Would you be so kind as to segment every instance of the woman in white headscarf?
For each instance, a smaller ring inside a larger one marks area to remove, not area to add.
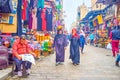
[[[83,51],[85,43],[85,34],[83,30],[80,30],[80,41],[81,49],[81,53],[83,53]]]

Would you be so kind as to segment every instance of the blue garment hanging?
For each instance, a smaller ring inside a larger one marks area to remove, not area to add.
[[[18,36],[22,35],[22,10],[21,12],[22,8],[21,10],[22,0],[18,0],[17,15],[17,23],[18,21],[17,28],[17,34]]]
[[[38,4],[38,0],[33,0],[33,8],[37,8]]]
[[[30,0],[30,2],[29,7],[32,8],[33,8],[33,0]]]
[[[41,14],[42,10],[43,9],[39,8],[37,10],[37,16],[36,14],[37,18],[37,29],[38,31],[42,31],[42,21]]]
[[[12,1],[13,0],[0,0],[0,13],[12,13],[13,8]]]
[[[47,28],[47,31],[52,31],[52,8],[47,8],[46,11],[46,16],[47,26],[46,30]]]

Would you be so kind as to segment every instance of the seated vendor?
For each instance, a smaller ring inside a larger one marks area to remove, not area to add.
[[[32,56],[36,56],[30,49],[25,36],[23,35],[13,43],[13,48],[12,46],[13,54],[13,60],[15,61],[17,70],[18,70],[18,76],[22,76],[21,66],[23,62],[22,60],[22,56],[21,55],[25,54],[29,54],[27,53],[34,55]],[[30,74],[31,63],[27,61],[24,61],[26,65],[25,68],[26,66],[26,70],[27,74]]]

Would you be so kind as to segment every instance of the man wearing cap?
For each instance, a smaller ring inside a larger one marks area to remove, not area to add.
[[[21,55],[25,54],[29,54],[27,53],[34,55],[32,56],[37,56],[33,53],[32,52],[30,49],[25,36],[23,35],[13,43],[13,48],[12,46],[13,54],[13,58],[16,64],[16,67],[18,71],[18,76],[22,76],[21,66],[22,62],[23,64],[22,57]],[[31,63],[27,61],[25,62],[26,66],[25,66],[27,74],[29,74],[30,73]]]

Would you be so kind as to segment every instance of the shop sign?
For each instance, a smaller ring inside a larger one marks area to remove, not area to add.
[[[98,21],[98,24],[103,24],[103,20],[102,15],[98,15],[97,17]]]

